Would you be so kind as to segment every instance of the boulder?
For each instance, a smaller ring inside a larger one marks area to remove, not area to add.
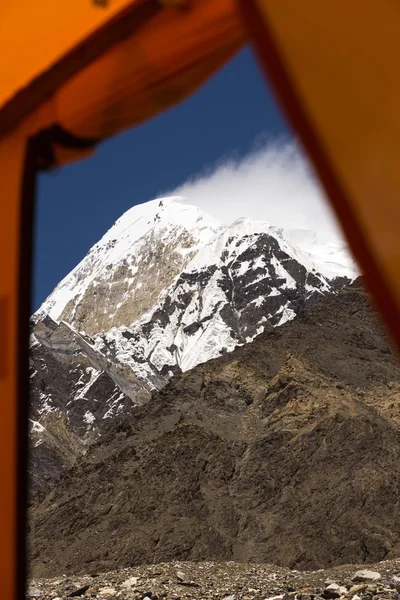
[[[379,572],[365,569],[367,570],[362,570],[358,571],[353,575],[352,580],[354,582],[375,582],[380,580],[381,576]]]

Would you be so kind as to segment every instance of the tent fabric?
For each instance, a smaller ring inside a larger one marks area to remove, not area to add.
[[[316,0],[278,2],[271,0],[241,0],[241,8],[264,68],[289,118],[302,140],[314,164],[353,251],[365,275],[367,282],[392,334],[400,346],[400,247],[398,231],[400,216],[400,170],[398,164],[400,153],[400,81],[397,64],[400,53],[400,12],[398,4],[389,0],[347,3],[343,0],[326,4]]]
[[[177,10],[167,9],[160,12],[145,24],[131,37],[120,43],[65,84],[54,97],[54,111],[61,126],[74,135],[89,139],[101,140],[129,127],[140,123],[175,104],[195,90],[241,48],[248,38],[237,13],[232,10],[232,0],[203,0],[190,3],[190,10]],[[91,94],[84,93],[90,88]]]
[[[71,132],[84,137],[103,139],[128,126],[135,125],[171,106],[194,90],[232,56],[246,41],[243,28],[236,13],[232,11],[232,1],[204,1],[191,4],[191,10],[179,12],[168,10],[159,13],[134,36],[116,46],[98,61],[82,71],[62,88],[55,98],[56,109],[59,123]],[[90,95],[83,93],[88,89],[92,90]]]
[[[83,131],[80,135],[77,129],[95,129],[94,137],[99,140],[140,122],[175,104],[192,92],[230,58],[246,42],[247,34],[236,10],[235,0],[188,0],[183,6],[163,8],[163,3],[158,0],[136,0],[129,3],[100,28],[61,57],[50,47],[58,60],[54,63],[46,62],[46,69],[38,74],[21,89],[3,92],[4,103],[0,108],[0,136],[5,134],[23,118],[49,100],[54,122],[75,129],[74,134],[86,137]],[[71,12],[79,16],[82,0],[71,1]],[[25,41],[24,48],[32,43],[35,48],[40,36],[39,31]],[[48,31],[48,21],[44,21],[44,38],[53,33],[54,23]],[[38,59],[33,51],[32,61],[37,69]],[[76,39],[75,31],[70,38]],[[28,74],[32,70],[28,63]],[[91,11],[97,16],[97,9]]]
[[[22,515],[17,513],[19,492],[18,473],[18,419],[19,407],[17,402],[18,366],[18,308],[19,238],[20,208],[19,199],[24,160],[25,148],[24,140],[17,134],[0,141],[0,163],[2,194],[0,229],[0,256],[2,257],[0,273],[0,313],[1,349],[0,390],[2,417],[0,423],[0,511],[1,515],[0,524],[0,584],[3,597],[9,600],[16,598],[17,524]]]
[[[51,78],[52,87],[47,88],[48,93],[54,92],[65,73],[66,68],[79,70],[84,62],[92,59],[93,52],[97,50],[96,42],[99,37],[109,37],[111,31],[119,22],[128,21],[131,13],[136,13],[149,3],[144,0],[112,0],[105,9],[95,4],[92,0],[69,0],[65,2],[54,2],[50,0],[3,0],[0,4],[0,53],[1,59],[0,84],[0,134],[7,127],[10,131],[16,124],[11,117],[11,107],[16,111],[16,105],[23,99],[25,104],[32,103],[38,86],[43,88]],[[33,111],[37,106],[31,104],[28,108]],[[154,1],[153,6],[160,8],[158,3]],[[72,66],[67,60],[72,57]],[[54,67],[58,76],[54,78]]]
[[[98,142],[147,119],[178,102],[190,94],[242,47],[251,33],[263,67],[272,82],[286,112],[311,157],[381,310],[400,346],[399,308],[400,302],[400,242],[396,241],[399,215],[400,170],[397,165],[400,148],[400,82],[396,72],[400,41],[400,15],[397,3],[392,0],[324,3],[317,0],[184,0],[2,0],[0,7],[0,168],[3,198],[0,223],[0,251],[3,258],[0,273],[0,388],[2,403],[0,426],[0,584],[3,599],[24,598],[24,519],[27,406],[29,394],[28,367],[28,328],[31,216],[36,172],[76,160],[92,153]]]

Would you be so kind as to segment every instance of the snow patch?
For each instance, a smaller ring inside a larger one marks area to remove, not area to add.
[[[42,432],[46,431],[44,427],[37,421],[30,419],[29,420],[30,424],[31,422],[31,432],[40,433],[44,433]]]

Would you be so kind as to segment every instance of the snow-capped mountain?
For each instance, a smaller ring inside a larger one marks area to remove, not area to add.
[[[90,251],[71,273],[64,278],[35,314],[35,320],[49,314],[53,319],[66,321],[78,331],[84,331],[91,335],[123,325],[130,325],[151,308],[174,280],[196,256],[192,268],[204,259],[210,264],[219,260],[220,248],[231,234],[239,237],[262,232],[277,236],[287,247],[291,246],[291,253],[310,270],[315,270],[330,279],[343,276],[354,278],[357,273],[356,266],[342,242],[311,231],[294,230],[284,231],[268,224],[247,219],[241,219],[232,225],[223,224],[194,206],[188,205],[179,196],[154,200],[134,207],[126,212]]]
[[[112,329],[106,333],[96,337],[96,345],[99,350],[106,352],[112,349],[122,362],[139,361],[153,364],[159,373],[166,374],[178,367],[185,371],[222,353],[231,351],[238,345],[252,341],[254,337],[272,326],[280,325],[293,318],[313,293],[329,293],[331,287],[327,279],[317,272],[309,260],[284,241],[279,230],[261,223],[257,224],[247,219],[241,219],[215,236],[214,240],[201,249],[171,285],[160,301],[131,326]]]
[[[49,435],[63,437],[64,457],[72,448],[82,451],[86,442],[106,429],[109,422],[123,417],[137,405],[148,401],[153,391],[161,389],[174,372],[185,371],[251,341],[262,332],[294,318],[314,294],[335,293],[339,286],[357,275],[354,263],[342,243],[308,231],[285,231],[267,223],[243,218],[227,226],[175,197],[159,199],[132,208],[119,219],[79,264],[57,287],[32,318],[32,434],[36,455],[40,451],[53,466],[60,459],[49,447]],[[60,463],[59,472],[68,464],[68,460]]]
[[[136,206],[126,212],[90,251],[71,273],[65,277],[43,304],[34,317],[39,318],[47,314],[56,320],[64,320],[77,330],[93,334],[123,325],[129,325],[152,307],[193,256],[210,241],[224,226],[212,217],[202,212],[199,208],[182,203],[178,196],[165,199],[160,199]]]

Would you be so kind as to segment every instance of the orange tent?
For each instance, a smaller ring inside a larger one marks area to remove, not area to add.
[[[28,331],[32,218],[36,173],[88,155],[101,140],[147,119],[186,97],[229,59],[247,40],[252,38],[263,68],[267,73],[289,119],[308,151],[368,282],[370,288],[396,340],[400,343],[399,309],[400,299],[400,243],[397,236],[398,198],[400,191],[400,170],[396,164],[400,153],[400,84],[396,69],[400,46],[400,11],[393,0],[355,2],[307,0],[102,0],[3,0],[0,7],[0,169],[3,198],[1,213],[0,255],[3,259],[0,275],[0,388],[3,408],[0,423],[0,540],[0,582],[2,597],[8,600],[24,597],[24,559],[27,402],[29,397],[28,364]]]

